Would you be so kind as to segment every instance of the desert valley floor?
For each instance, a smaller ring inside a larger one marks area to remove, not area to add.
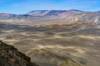
[[[68,24],[61,25],[53,24],[55,25],[34,26],[24,25],[6,24],[1,23],[0,26],[0,40],[1,40],[8,44],[12,45],[18,49],[23,53],[24,53],[28,56],[31,57],[32,62],[34,62],[41,66],[67,66],[65,65],[72,66],[99,66],[100,64],[100,45],[100,29],[94,26],[86,27],[89,25],[85,24],[74,24],[66,25]]]

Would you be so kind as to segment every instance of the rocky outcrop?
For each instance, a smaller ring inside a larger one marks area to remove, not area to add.
[[[17,49],[12,46],[8,45],[5,43],[1,41],[0,42],[0,66],[38,66],[36,64],[32,63],[31,64],[30,58],[25,55],[17,50]]]

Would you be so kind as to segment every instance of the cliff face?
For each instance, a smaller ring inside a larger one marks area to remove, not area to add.
[[[31,63],[30,58],[25,55],[17,50],[17,49],[12,46],[6,44],[1,41],[0,42],[0,66],[36,66],[36,64]]]

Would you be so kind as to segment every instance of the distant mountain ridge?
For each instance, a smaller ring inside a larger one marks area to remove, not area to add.
[[[25,14],[20,15],[14,14],[4,13],[0,13],[0,21],[3,20],[12,19],[13,21],[17,19],[17,20],[21,21],[22,18],[22,21],[27,21],[25,20],[33,22],[35,20],[41,20],[39,21],[48,20],[56,20],[61,21],[59,20],[63,21],[64,20],[66,22],[90,22],[99,23],[100,21],[100,11],[92,12],[78,10],[72,9],[70,10],[34,10],[29,12]]]
[[[13,16],[17,17],[20,16],[24,16],[37,17],[42,16],[40,17],[45,16],[57,16],[63,14],[68,15],[64,13],[73,13],[77,14],[84,13],[92,13],[90,12],[89,12],[78,10],[72,9],[70,10],[35,10],[31,11],[28,13],[20,15],[8,13],[0,13],[0,17],[13,17],[11,16],[15,17]],[[100,13],[99,11],[96,12],[91,12],[93,13]]]

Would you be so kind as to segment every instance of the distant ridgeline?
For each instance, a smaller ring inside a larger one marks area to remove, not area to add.
[[[20,22],[18,23],[23,22],[33,22],[38,24],[39,22],[40,21],[41,22],[45,22],[45,24],[48,20],[48,22],[52,22],[53,19],[53,23],[55,23],[62,22],[60,23],[65,22],[65,23],[72,22],[87,22],[91,23],[92,22],[93,23],[100,24],[99,20],[100,22],[100,11],[92,12],[83,11],[72,9],[70,10],[34,10],[28,13],[20,15],[7,13],[0,13],[0,22]],[[38,23],[36,22],[38,21]]]

